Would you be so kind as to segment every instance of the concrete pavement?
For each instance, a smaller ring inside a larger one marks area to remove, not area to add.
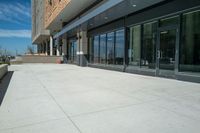
[[[39,64],[28,64],[24,65],[14,65],[9,68],[10,71],[14,71],[13,75],[0,109],[0,133],[199,133],[200,129],[200,84],[192,83],[160,78],[137,75],[91,68],[84,68],[71,65]]]

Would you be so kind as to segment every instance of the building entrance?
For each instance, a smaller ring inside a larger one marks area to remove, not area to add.
[[[77,63],[77,41],[75,40],[70,40],[70,41],[68,45],[68,59],[70,62],[71,63]]]
[[[176,56],[178,49],[176,49],[178,44],[178,29],[174,27],[165,27],[167,28],[162,28],[159,30],[158,37],[157,54],[157,76],[171,77],[171,78],[175,77],[176,64],[178,61],[176,57]]]

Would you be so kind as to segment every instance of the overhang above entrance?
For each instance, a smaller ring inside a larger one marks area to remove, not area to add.
[[[32,43],[35,44],[39,44],[48,39],[49,39],[50,35],[50,31],[49,30],[45,30],[44,32],[35,36],[36,37],[31,40],[33,40]]]
[[[51,32],[55,32],[61,30],[62,26],[62,23],[67,22],[74,18],[77,15],[83,10],[89,6],[97,0],[71,0],[61,12],[56,17],[47,27],[47,29],[51,30]]]
[[[95,7],[87,12],[87,14],[85,14],[79,18],[72,22],[67,25],[67,26],[54,36],[54,38],[56,38],[78,26],[82,25],[86,25],[88,30],[89,29],[94,28],[101,25],[112,21],[122,17],[129,14],[133,13],[148,7],[156,4],[165,0],[124,0],[108,0]]]

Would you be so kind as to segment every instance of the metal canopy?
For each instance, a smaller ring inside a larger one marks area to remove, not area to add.
[[[125,0],[110,0],[106,1],[106,2],[102,4],[98,7],[91,11],[87,14],[81,17],[79,17],[81,18],[72,22],[63,29],[58,33],[55,36],[54,34],[54,38],[57,38],[70,30],[78,26],[92,18],[100,14],[116,5],[124,1]]]
[[[145,8],[166,0],[125,0],[108,0],[106,1],[96,8],[95,7],[92,11],[88,11],[88,13],[86,13],[78,19],[75,20],[68,25],[62,30],[54,36],[54,38],[58,38],[59,37],[65,33],[81,25],[87,27],[87,29],[91,29],[99,26],[122,17],[131,13],[133,13]]]

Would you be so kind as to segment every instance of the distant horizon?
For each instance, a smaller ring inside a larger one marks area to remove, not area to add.
[[[32,45],[31,36],[31,0],[1,0],[0,3],[0,48],[1,46],[4,50],[5,49],[14,55],[15,55],[17,51],[18,54],[24,54],[26,51],[28,46],[31,46],[36,47]]]

